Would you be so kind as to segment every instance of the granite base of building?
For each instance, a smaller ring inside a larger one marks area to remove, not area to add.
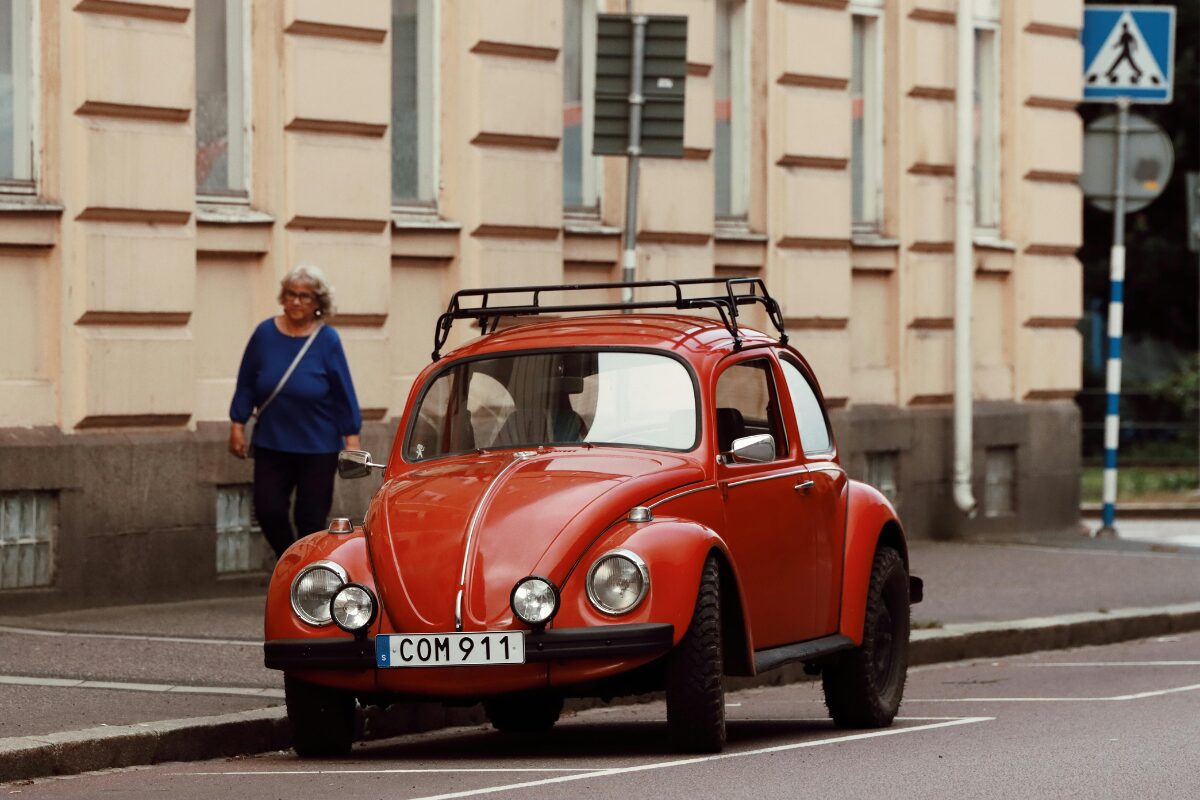
[[[14,504],[35,495],[53,504],[46,585],[0,589],[5,615],[81,607],[166,601],[263,592],[265,571],[218,572],[218,494],[251,484],[252,463],[231,457],[226,450],[227,425],[202,423],[197,431],[61,433],[55,429],[0,429],[0,500]],[[952,410],[946,407],[901,410],[890,407],[858,406],[832,414],[842,459],[851,475],[881,485],[894,499],[911,538],[949,539],[1004,533],[1062,532],[1078,524],[1080,427],[1078,411],[1072,402],[1031,404],[983,403],[976,405],[974,490],[981,510],[971,519],[957,511],[952,500],[953,443]],[[378,477],[338,482],[332,514],[361,519]],[[395,420],[364,425],[363,446],[382,460],[387,458],[396,424]],[[4,584],[3,561],[15,551],[0,552],[0,587],[13,587],[12,579]]]

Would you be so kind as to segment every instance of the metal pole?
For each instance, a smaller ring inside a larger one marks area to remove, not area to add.
[[[627,283],[636,280],[637,210],[641,128],[644,99],[642,92],[645,32],[648,17],[644,15],[634,15],[632,19],[631,82],[629,97],[630,115],[629,138],[627,153],[627,176],[626,209],[623,256],[623,281]],[[633,288],[626,287],[623,291],[623,301],[628,303],[634,300]]]
[[[1106,384],[1107,398],[1107,410],[1105,422],[1105,454],[1103,488],[1103,525],[1096,533],[1097,537],[1116,538],[1115,519],[1117,491],[1117,456],[1119,441],[1119,410],[1121,375],[1121,344],[1123,329],[1123,303],[1125,268],[1125,223],[1126,205],[1125,186],[1128,144],[1130,100],[1122,97],[1118,102],[1117,152],[1114,179],[1114,231],[1110,262],[1110,301],[1108,313],[1108,354]]]

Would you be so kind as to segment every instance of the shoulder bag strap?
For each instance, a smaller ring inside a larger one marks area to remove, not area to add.
[[[256,418],[260,417],[264,410],[276,397],[282,389],[309,348],[310,348],[325,323],[318,323],[317,327],[309,336],[270,395],[256,410],[253,415]]]

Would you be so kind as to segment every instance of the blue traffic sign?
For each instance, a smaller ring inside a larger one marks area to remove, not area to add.
[[[1175,8],[1164,6],[1143,6],[1089,5],[1084,8],[1082,39],[1084,53],[1083,100],[1087,102],[1116,102],[1122,98],[1135,103],[1171,103],[1173,91]]]

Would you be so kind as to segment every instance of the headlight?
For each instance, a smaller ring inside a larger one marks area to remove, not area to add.
[[[361,585],[351,583],[344,586],[334,595],[330,605],[333,620],[341,628],[351,633],[357,633],[365,629],[374,621],[376,614],[376,603],[370,591]]]
[[[535,576],[531,576],[518,581],[511,594],[510,603],[515,614],[523,621],[531,625],[542,625],[549,621],[558,609],[558,593],[556,587],[547,579]]]
[[[590,568],[587,580],[587,590],[590,601],[601,611],[610,614],[621,614],[629,612],[641,602],[649,588],[649,573],[644,561],[633,552],[626,550],[615,550],[602,555]]]
[[[347,576],[344,568],[332,561],[323,560],[312,563],[301,570],[292,582],[290,595],[293,611],[305,622],[312,625],[322,626],[331,623],[330,602],[341,586],[347,582]]]

